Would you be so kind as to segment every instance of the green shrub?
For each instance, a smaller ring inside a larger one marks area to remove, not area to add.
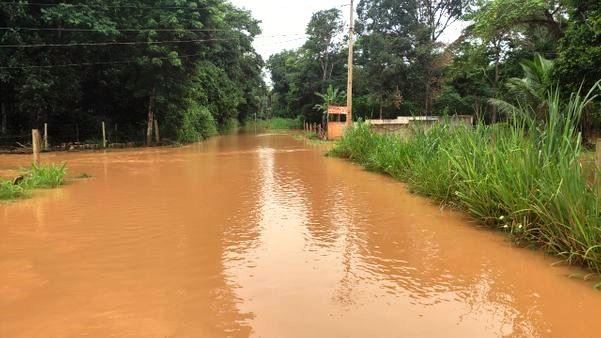
[[[217,125],[212,115],[206,107],[199,106],[197,103],[191,102],[188,107],[181,115],[181,120],[177,121],[176,131],[177,141],[183,143],[191,143],[200,141],[217,134]]]
[[[221,133],[225,134],[230,133],[237,130],[240,126],[238,120],[234,118],[229,118],[224,121],[224,123],[219,126],[220,132]]]

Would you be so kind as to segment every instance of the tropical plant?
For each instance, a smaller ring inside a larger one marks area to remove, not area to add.
[[[553,84],[551,76],[553,71],[554,61],[544,58],[541,54],[536,54],[533,60],[523,60],[520,64],[524,74],[523,78],[509,78],[505,84],[512,99],[512,102],[494,98],[488,99],[491,104],[497,106],[500,111],[504,113],[509,114],[518,110],[517,105],[526,105],[533,108],[534,115],[540,119],[544,118],[547,108],[547,95],[548,91]]]
[[[324,93],[320,93],[316,92],[315,94],[322,99],[322,102],[315,105],[313,108],[326,114],[330,105],[338,104],[342,103],[342,101],[345,97],[345,92],[333,87],[331,84]]]

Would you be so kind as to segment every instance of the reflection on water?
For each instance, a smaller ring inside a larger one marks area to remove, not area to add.
[[[346,162],[322,156],[325,148],[296,141],[286,135],[232,135],[177,149],[151,149],[104,153],[48,154],[45,161],[67,161],[72,176],[84,171],[95,176],[91,180],[77,181],[58,190],[37,193],[32,200],[0,205],[0,337],[130,336],[149,337],[255,336],[268,337],[356,336],[469,337],[527,336],[594,337],[601,329],[596,315],[601,309],[601,296],[586,283],[568,279],[569,269],[551,266],[552,260],[523,249],[512,248],[500,235],[475,228],[466,217],[439,208],[425,199],[408,194],[400,183],[379,175],[368,173]],[[0,172],[26,164],[27,157],[0,156]]]

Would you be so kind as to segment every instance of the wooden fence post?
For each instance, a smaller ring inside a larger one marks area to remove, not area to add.
[[[105,123],[106,122],[102,121],[102,147],[105,148],[106,148],[106,134]]]
[[[48,124],[46,123],[44,123],[44,146],[43,150],[46,151],[47,151],[49,147],[48,138]]]
[[[40,134],[38,130],[39,129],[32,129],[32,143],[33,159],[33,163],[37,165],[39,163],[40,155],[40,144],[41,146],[40,138]]]
[[[160,137],[159,128],[159,124],[157,119],[154,120],[155,137],[155,141],[158,145],[160,142]]]

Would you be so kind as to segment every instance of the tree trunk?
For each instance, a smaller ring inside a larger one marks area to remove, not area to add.
[[[152,144],[152,138],[154,119],[154,110],[155,92],[155,88],[153,88],[152,93],[149,97],[148,110],[147,130],[146,131],[146,145],[149,146]]]
[[[7,132],[7,119],[6,106],[5,102],[3,102],[0,104],[1,106],[0,111],[1,117],[0,121],[1,125],[0,130],[1,134],[6,134]]]
[[[425,106],[424,113],[425,111],[425,116],[429,116],[430,114],[429,109],[430,111],[429,105],[430,107],[430,82],[429,75],[426,74],[425,96]]]
[[[493,97],[497,99],[498,92],[499,72],[499,60],[498,55],[495,61],[495,76],[493,84]],[[496,105],[493,105],[492,108],[492,121],[491,121],[493,124],[497,122],[498,118],[498,109]]]
[[[431,66],[431,60],[427,60],[427,66],[426,64],[427,69],[425,75],[426,79],[425,80],[425,116],[430,116],[431,114],[432,98],[432,73],[430,68]]]

